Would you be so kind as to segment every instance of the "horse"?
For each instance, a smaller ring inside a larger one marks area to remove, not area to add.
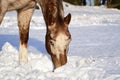
[[[23,62],[27,63],[28,61],[28,56],[27,51],[29,35],[29,27],[33,12],[34,12],[36,4],[38,3],[41,7],[41,8],[43,15],[46,26],[46,32],[45,41],[46,49],[48,53],[49,54],[50,54],[52,62],[53,62],[54,69],[55,69],[66,64],[67,62],[67,55],[69,46],[71,39],[71,35],[69,31],[68,26],[71,20],[71,16],[70,12],[65,18],[64,16],[63,1],[61,0],[0,0],[0,25],[7,11],[11,11],[16,10],[17,14],[18,23],[19,31],[19,36],[20,41],[19,50],[19,62]]]

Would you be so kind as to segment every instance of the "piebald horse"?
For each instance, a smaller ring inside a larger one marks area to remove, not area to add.
[[[35,9],[36,3],[38,3],[41,7],[43,15],[46,25],[46,37],[45,45],[46,43],[46,48],[51,57],[54,66],[54,70],[55,69],[67,63],[67,53],[70,41],[71,41],[71,35],[68,29],[68,25],[69,25],[71,18],[71,14],[69,13],[65,18],[64,16],[64,12],[63,7],[62,0],[0,0],[0,25],[2,21],[6,12],[9,11],[16,10],[17,12],[18,23],[20,39],[19,54],[19,61],[22,62],[28,62],[27,48],[28,44],[29,32],[29,27],[32,15]]]

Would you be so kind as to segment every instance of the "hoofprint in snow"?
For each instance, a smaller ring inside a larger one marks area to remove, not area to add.
[[[35,11],[31,23],[30,33],[29,46],[28,51],[29,61],[26,65],[25,63],[19,65],[18,58],[19,38],[18,33],[16,13],[14,12],[9,12],[7,13],[1,26],[0,27],[0,80],[120,80],[120,42],[120,37],[119,39],[120,31],[120,11],[116,9],[108,9],[104,7],[85,7],[75,6],[65,3],[64,2],[65,12],[66,15],[68,12],[72,13],[72,19],[70,27],[70,31],[72,36],[72,43],[71,41],[68,57],[68,63],[65,65],[55,70],[55,72],[52,72],[53,68],[52,62],[50,58],[45,49],[44,43],[45,31],[45,26],[41,11]],[[68,5],[68,7],[65,6]]]

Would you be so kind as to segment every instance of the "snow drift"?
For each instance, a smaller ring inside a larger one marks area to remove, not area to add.
[[[28,54],[29,58],[29,62],[27,64],[23,63],[19,64],[18,59],[18,52],[10,43],[6,42],[2,48],[2,50],[0,53],[0,80],[119,80],[120,78],[120,62],[120,57],[111,58],[107,57],[102,58],[82,58],[78,56],[68,56],[68,63],[65,65],[55,70],[54,72],[52,71],[53,69],[52,63],[48,56],[42,54],[38,54],[30,53]]]

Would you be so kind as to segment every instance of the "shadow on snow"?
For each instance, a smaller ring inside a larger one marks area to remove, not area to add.
[[[2,46],[6,43],[4,42],[9,42],[11,44],[16,48],[19,49],[19,36],[17,35],[0,35],[0,39],[1,37],[0,42],[0,51],[2,50]],[[42,54],[46,54],[47,53],[45,47],[45,43],[36,39],[32,38],[29,38],[28,47],[31,46],[38,50],[38,51],[44,53]]]

